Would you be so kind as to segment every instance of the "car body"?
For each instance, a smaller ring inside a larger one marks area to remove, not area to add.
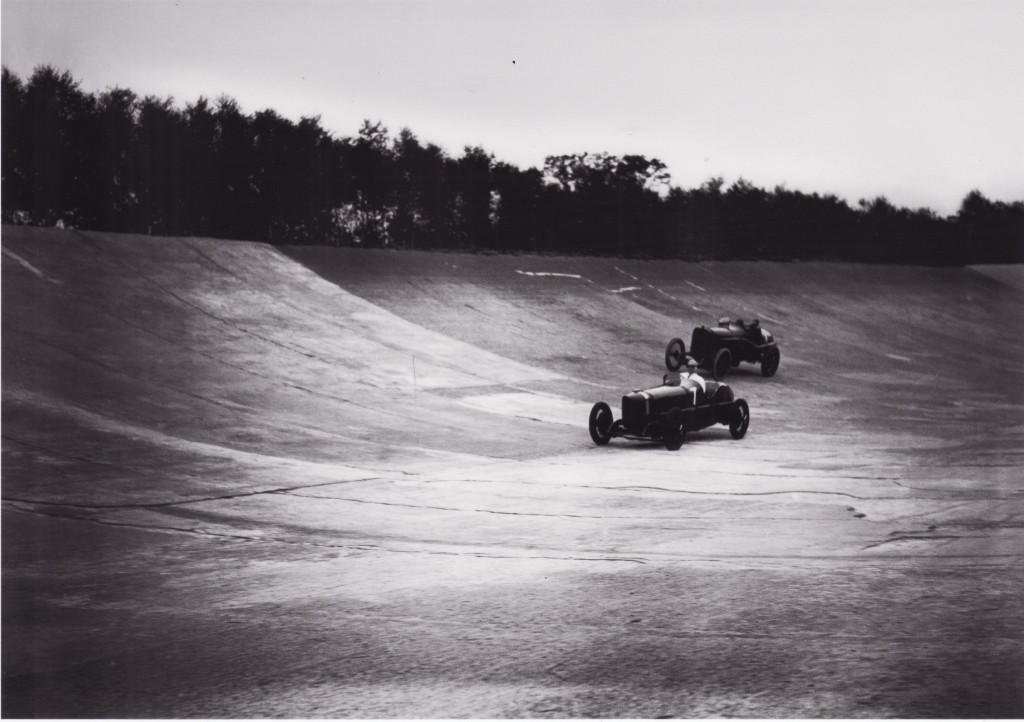
[[[631,392],[622,397],[622,419],[614,419],[610,407],[603,401],[597,402],[591,410],[589,424],[590,434],[596,444],[605,445],[613,438],[625,438],[641,440],[662,441],[670,451],[680,448],[688,431],[696,431],[717,424],[727,425],[733,438],[740,439],[746,434],[749,424],[749,408],[745,399],[736,399],[733,391],[727,384],[704,379],[694,372],[684,378],[678,374],[666,374],[660,386]]]
[[[759,363],[763,377],[771,377],[777,372],[780,360],[780,351],[772,333],[761,327],[758,319],[746,324],[742,319],[732,319],[725,317],[720,319],[716,327],[701,326],[694,329],[691,336],[689,356],[695,360],[701,368],[708,369],[716,380],[724,378],[731,368],[738,366],[740,362]],[[678,371],[688,357],[683,339],[675,338],[667,344],[665,356],[666,367],[671,371]]]

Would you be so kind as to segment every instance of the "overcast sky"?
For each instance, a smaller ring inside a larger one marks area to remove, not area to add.
[[[993,200],[1024,201],[1024,0],[714,0],[372,0],[2,0],[2,63],[25,80],[39,63],[70,71],[88,93],[118,86],[184,103],[227,93],[248,113],[269,107],[292,119],[315,114],[335,136],[353,136],[364,118],[381,121],[394,133],[405,127],[457,157],[465,145],[480,145],[500,159],[523,167],[542,166],[546,155],[576,152],[638,153],[665,161],[676,185],[691,188],[718,174],[730,183],[742,176],[757,185],[836,194],[850,202],[883,194],[898,205],[954,213],[966,192],[977,187]]]

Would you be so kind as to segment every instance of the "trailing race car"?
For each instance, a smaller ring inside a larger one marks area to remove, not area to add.
[[[590,435],[596,444],[605,446],[612,438],[663,441],[667,449],[675,451],[680,448],[688,431],[697,431],[716,424],[727,425],[734,440],[743,438],[749,426],[749,408],[745,399],[736,399],[733,391],[727,384],[703,379],[694,365],[685,379],[678,374],[666,374],[660,386],[628,393],[622,397],[622,419],[615,420],[608,404],[602,401],[596,403],[591,410],[589,421]]]
[[[780,352],[772,334],[761,327],[757,319],[747,324],[741,319],[732,320],[723,316],[716,327],[701,326],[693,330],[691,338],[690,355],[701,367],[710,371],[716,380],[723,379],[731,368],[738,366],[740,362],[760,363],[763,377],[772,377],[779,368]],[[673,338],[666,347],[665,362],[669,371],[678,371],[686,359],[685,343],[679,338]]]

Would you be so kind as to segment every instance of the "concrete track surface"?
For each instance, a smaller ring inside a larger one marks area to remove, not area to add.
[[[278,250],[258,243],[3,228],[2,711],[5,717],[519,717],[1022,717],[1024,710],[1024,277],[1020,268],[939,269],[828,264],[702,263],[322,249]],[[690,434],[681,450],[619,440],[597,448],[585,428],[590,405],[660,382],[666,341],[724,315],[760,318],[780,341],[783,362],[774,379],[743,365],[726,379],[751,406],[751,431],[738,442],[721,426]]]

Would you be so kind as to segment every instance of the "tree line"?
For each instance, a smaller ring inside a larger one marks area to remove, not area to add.
[[[4,222],[162,235],[205,236],[276,243],[606,255],[698,259],[835,260],[937,264],[1024,261],[1024,202],[993,202],[976,189],[966,195],[957,214],[943,218],[928,209],[898,208],[881,196],[851,205],[834,195],[760,188],[742,179],[728,185],[718,177],[690,190],[674,186],[665,164],[645,156],[580,153],[547,157],[543,169],[521,168],[499,161],[481,147],[468,147],[456,158],[404,128],[395,135],[379,123],[365,122],[354,137],[337,137],[321,126],[318,116],[291,121],[268,109],[246,115],[228,95],[211,101],[203,96],[179,109],[171,98],[142,97],[123,87],[87,94],[69,72],[40,65],[25,82],[4,66],[2,93],[2,213]]]

